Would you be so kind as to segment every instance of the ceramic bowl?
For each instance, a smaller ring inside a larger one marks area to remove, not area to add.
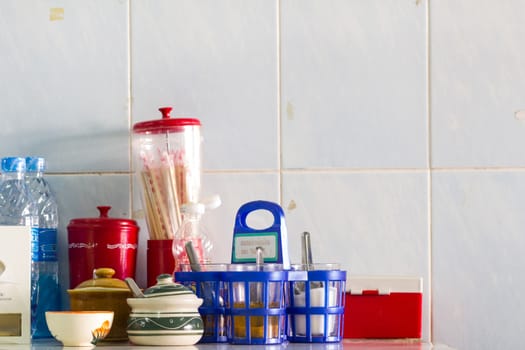
[[[79,347],[92,347],[108,335],[112,325],[114,315],[114,311],[46,311],[46,321],[49,329],[54,338],[61,342],[64,346]]]
[[[127,302],[127,298],[131,297],[132,293],[124,281],[114,278],[115,270],[111,268],[97,268],[94,273],[95,275],[93,279],[85,281],[80,284],[74,289],[68,289],[70,300],[71,311],[98,311],[103,310],[110,311],[114,311],[114,318],[111,330],[105,341],[120,341],[128,339],[126,330],[127,322],[130,312],[130,308]]]
[[[145,298],[129,298],[127,301],[131,308],[127,329],[129,340],[133,343],[139,345],[192,345],[197,343],[201,338],[204,332],[203,321],[198,311],[203,300],[199,298],[189,289],[180,284],[174,283],[171,275],[164,274],[159,276],[156,285],[144,291]]]

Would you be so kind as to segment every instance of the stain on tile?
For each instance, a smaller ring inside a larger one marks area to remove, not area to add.
[[[292,103],[288,101],[286,107],[286,111],[287,117],[289,120],[293,120],[294,118],[294,107]]]
[[[55,21],[64,20],[64,8],[50,8],[49,16],[49,20],[51,21]]]

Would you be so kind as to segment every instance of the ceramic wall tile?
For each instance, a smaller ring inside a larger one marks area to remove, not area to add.
[[[128,175],[107,175],[103,176],[95,175],[79,175],[63,176],[55,175],[48,176],[49,182],[57,199],[59,211],[58,245],[57,249],[59,261],[60,275],[60,282],[63,292],[62,303],[66,308],[69,304],[69,299],[65,291],[69,286],[69,268],[68,235],[67,226],[72,219],[79,218],[95,218],[100,217],[100,213],[96,207],[102,205],[110,205],[109,217],[122,218],[130,218],[130,184]]]
[[[197,1],[177,0],[140,0],[131,2],[132,92],[132,116],[135,121],[161,118],[156,108],[166,105],[174,106],[172,116],[192,116],[201,119],[206,147],[204,158],[204,167],[210,169],[245,169],[256,168],[275,169],[277,165],[277,18],[276,1],[258,0]]]
[[[525,219],[524,213],[525,184],[525,171],[448,171],[436,173],[433,177],[432,194],[432,232],[433,300],[433,340],[460,349],[511,349],[522,343],[522,335],[518,330],[525,329],[525,322],[522,316],[525,306],[521,292],[525,287],[523,276],[523,252],[525,248]]]
[[[522,43],[525,31],[521,14],[525,11],[525,3],[521,1],[510,1],[498,2],[467,0],[469,1],[433,1],[430,7],[430,26],[432,97],[432,159],[434,167],[512,167],[525,165],[523,154],[525,147],[525,140],[523,133],[525,126],[525,105],[522,92],[525,88],[525,71],[523,67],[523,59],[524,51]]]
[[[376,0],[363,2],[338,0],[328,2],[321,0],[282,0],[281,5],[281,78],[282,147],[283,165],[287,168],[401,168],[424,167],[426,163],[427,134],[426,95],[426,3],[416,1],[390,2]]]
[[[129,166],[128,75],[128,2],[117,0],[97,0],[86,2],[50,1],[25,1],[7,0],[0,3],[0,89],[2,96],[0,107],[0,135],[2,139],[0,155],[23,155],[36,154],[44,156],[49,160],[49,170],[55,172],[100,171],[108,170],[119,171],[127,170]]]
[[[292,261],[300,262],[300,242],[301,232],[310,231],[315,262],[337,262],[352,275],[405,275],[422,277],[424,281],[424,312],[423,337],[429,340],[429,297],[430,293],[429,276],[429,246],[427,176],[426,172],[390,172],[384,173],[362,172],[355,173],[303,172],[283,174],[283,204],[286,209],[286,216]]]

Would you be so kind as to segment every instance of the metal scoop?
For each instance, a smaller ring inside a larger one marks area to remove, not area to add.
[[[194,272],[198,272],[202,271],[197,253],[193,245],[193,241],[188,241],[185,245],[185,250],[189,260],[191,269]]]
[[[125,281],[132,292],[135,298],[143,298],[145,297],[142,291],[138,285],[136,283],[133,278],[129,277],[125,278]]]
[[[302,237],[302,263],[304,266],[306,270],[310,270],[312,267],[313,262],[311,246],[310,233],[308,232],[303,232]]]
[[[202,268],[200,264],[198,256],[192,241],[188,241],[185,245],[185,249],[190,265],[192,272],[202,272]],[[213,284],[209,282],[205,282],[202,291],[205,304],[213,304],[215,299],[215,292]],[[219,305],[223,307],[224,303],[222,296],[219,296]]]
[[[256,246],[256,270],[259,271],[263,271],[264,267],[263,268],[264,262],[264,250],[263,248],[258,246],[257,248]]]
[[[313,263],[311,244],[310,236],[310,232],[303,232],[302,239],[302,263],[306,271],[312,270],[314,268]],[[315,281],[310,283],[310,289],[317,288],[323,288],[323,283],[319,281]]]

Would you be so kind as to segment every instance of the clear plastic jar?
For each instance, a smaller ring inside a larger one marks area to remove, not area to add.
[[[201,147],[202,141],[200,120],[195,118],[170,118],[171,107],[163,107],[159,109],[163,115],[161,119],[147,121],[136,123],[133,128],[133,140],[134,168],[140,184],[142,201],[149,233],[149,239],[172,239],[181,222],[181,216],[180,209],[183,204],[191,202],[195,203],[199,201],[201,182]]]

